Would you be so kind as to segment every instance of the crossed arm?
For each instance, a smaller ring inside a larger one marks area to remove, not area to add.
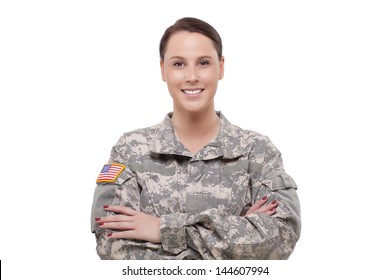
[[[104,205],[103,207],[105,211],[118,214],[113,216],[97,217],[95,220],[100,228],[115,230],[116,231],[108,234],[108,238],[134,239],[152,242],[153,243],[161,243],[160,232],[160,218],[140,212],[124,206],[108,205]],[[250,207],[245,214],[245,216],[258,212],[271,216],[275,214],[278,202],[275,200],[267,204],[268,198],[269,197],[265,196]]]

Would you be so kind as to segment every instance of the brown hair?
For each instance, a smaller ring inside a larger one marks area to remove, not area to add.
[[[176,21],[173,25],[167,28],[161,39],[159,48],[161,61],[164,61],[164,57],[166,50],[167,44],[170,38],[173,34],[177,32],[182,31],[194,32],[199,33],[211,39],[217,51],[219,60],[223,59],[222,58],[222,41],[220,36],[216,30],[212,26],[206,22],[196,18],[186,17]]]

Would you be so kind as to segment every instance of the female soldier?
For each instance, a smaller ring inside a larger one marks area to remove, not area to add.
[[[284,170],[280,153],[266,136],[231,125],[222,113],[215,111],[214,102],[218,82],[224,76],[224,61],[221,38],[215,29],[206,22],[193,18],[183,18],[167,29],[160,42],[161,74],[173,99],[173,111],[158,125],[124,134],[113,148],[109,161],[103,168],[98,177],[92,209],[92,232],[96,234],[98,255],[103,259],[287,259],[292,252],[300,234],[300,209],[294,181]]]

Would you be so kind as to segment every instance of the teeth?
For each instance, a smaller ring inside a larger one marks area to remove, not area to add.
[[[184,93],[188,95],[195,95],[201,93],[202,90],[201,89],[198,89],[194,90],[183,90]]]

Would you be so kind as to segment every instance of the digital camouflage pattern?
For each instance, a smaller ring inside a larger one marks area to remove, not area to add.
[[[126,168],[113,183],[98,183],[95,190],[91,219],[91,226],[97,241],[97,252],[101,259],[287,259],[292,252],[300,234],[300,211],[295,182],[284,170],[280,153],[268,138],[258,133],[242,129],[231,124],[219,111],[220,127],[218,136],[194,156],[177,140],[171,120],[172,112],[158,125],[124,134],[113,148],[109,161],[124,164]],[[138,240],[110,239],[106,236],[111,230],[98,228],[95,218],[113,214],[102,210],[105,204],[123,205],[148,214],[160,217],[161,245]],[[278,200],[277,212],[271,217],[261,213],[254,213],[244,216],[249,207],[266,195],[270,196],[268,202]]]

